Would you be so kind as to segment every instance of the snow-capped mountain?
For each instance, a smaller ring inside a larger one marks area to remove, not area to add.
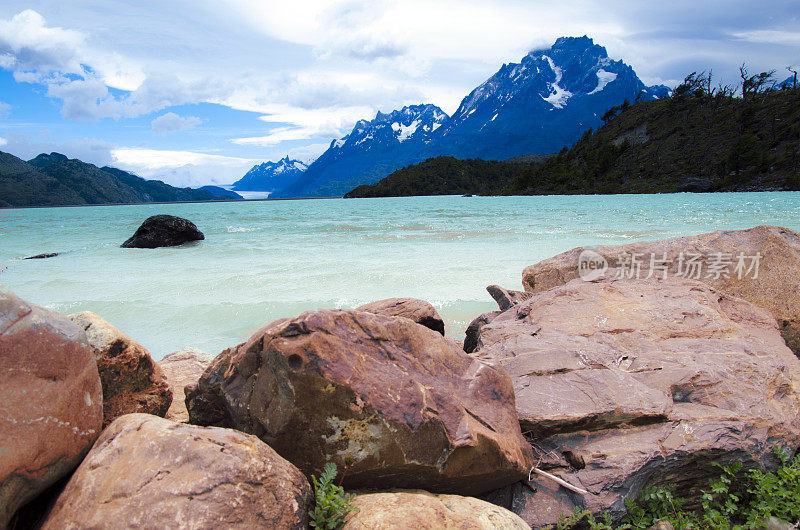
[[[666,86],[646,87],[630,66],[621,61],[609,58],[606,49],[585,37],[560,37],[551,48],[532,51],[518,63],[507,64],[463,99],[451,118],[435,105],[410,106],[388,114],[378,113],[373,121],[359,121],[349,135],[332,142],[328,150],[309,167],[305,174],[293,184],[277,192],[278,197],[340,195],[359,185],[376,182],[398,168],[419,162],[433,156],[450,155],[461,158],[505,159],[521,155],[554,153],[576,142],[587,129],[599,126],[604,112],[627,99],[632,103],[637,100],[664,97],[670,92]]]
[[[240,191],[273,191],[284,188],[297,180],[306,170],[308,166],[297,160],[290,160],[288,156],[276,162],[269,161],[254,166],[239,180],[233,184],[232,189]]]
[[[423,146],[429,143],[436,133],[449,118],[446,113],[436,106],[427,104],[407,106],[387,114],[379,112],[372,121],[359,120],[349,134],[340,139],[332,141],[328,149],[310,165],[304,175],[293,184],[278,192],[276,197],[340,195],[359,184],[376,182],[396,169],[421,161]]]
[[[503,159],[524,154],[544,154],[556,152],[566,145],[572,145],[588,128],[600,125],[600,117],[609,108],[628,100],[660,98],[670,93],[666,86],[646,87],[630,66],[621,61],[609,58],[604,47],[594,44],[593,40],[585,36],[578,38],[559,38],[550,49],[532,51],[518,63],[507,64],[465,98],[449,122],[443,126],[435,144],[439,152],[463,158],[473,157]]]

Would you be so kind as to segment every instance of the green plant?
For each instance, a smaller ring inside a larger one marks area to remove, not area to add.
[[[769,516],[774,516],[786,521],[796,522],[800,520],[800,455],[791,460],[789,455],[777,448],[775,452],[781,461],[781,465],[775,473],[765,473],[759,470],[749,470],[750,486],[747,490],[751,496],[747,518],[747,524],[755,526]]]
[[[562,515],[559,519],[556,526],[556,530],[568,530],[577,527],[580,523],[583,527],[587,527],[593,530],[614,530],[611,519],[610,514],[603,514],[603,521],[598,521],[590,511],[587,510],[581,511],[577,506],[571,515]]]
[[[310,513],[310,525],[316,528],[326,530],[334,530],[340,527],[343,523],[347,514],[358,509],[350,505],[351,498],[340,485],[333,482],[337,474],[336,464],[327,463],[319,479],[312,475],[312,481],[314,489],[316,503],[314,508]]]
[[[800,522],[800,454],[793,459],[778,448],[774,449],[782,464],[773,474],[756,469],[744,471],[742,463],[738,462],[725,466],[716,464],[722,471],[720,477],[709,482],[709,491],[704,491],[699,503],[702,509],[695,513],[684,508],[685,500],[677,496],[672,488],[648,488],[643,490],[635,500],[626,500],[627,512],[619,526],[614,527],[608,514],[603,514],[603,520],[599,521],[587,510],[576,509],[573,514],[561,516],[555,529],[589,528],[593,530],[617,530],[646,529],[661,520],[669,521],[676,530],[753,530],[763,528],[763,521],[771,515],[794,524]]]
[[[639,495],[636,500],[626,500],[627,513],[623,519],[623,525],[619,528],[628,528],[635,529],[648,528],[660,520],[669,520],[677,530],[695,528],[698,519],[694,514],[686,512],[683,507],[685,500],[677,496],[672,488],[666,488],[646,488]]]

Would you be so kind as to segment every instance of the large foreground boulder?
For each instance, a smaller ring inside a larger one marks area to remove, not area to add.
[[[579,277],[578,264],[582,254],[585,260],[597,253],[609,266],[603,275],[608,278],[619,276],[644,278],[648,276],[679,276],[704,282],[728,294],[745,299],[770,311],[780,324],[783,336],[794,352],[800,356],[800,234],[790,229],[771,226],[759,226],[748,230],[727,230],[687,237],[682,237],[650,242],[640,242],[617,246],[592,247],[590,254],[580,247],[527,267],[523,273],[523,284],[526,291],[541,292],[560,285]]]
[[[97,315],[89,311],[85,311],[68,317],[84,330],[88,341],[94,352],[103,388],[103,427],[107,426],[115,419],[124,414],[139,412],[161,416],[165,415],[172,401],[172,391],[163,373],[145,348],[115,327]]]
[[[186,408],[184,389],[187,385],[195,384],[215,356],[192,347],[188,347],[166,355],[158,364],[164,373],[172,391],[173,399],[165,417],[178,422],[188,422],[188,412]]]
[[[327,461],[335,463],[344,473],[345,488],[417,487],[440,492],[481,493],[527,476],[532,454],[518,427],[512,383],[505,372],[466,355],[457,344],[405,318],[342,310],[324,310],[303,313],[298,318],[277,320],[257,332],[245,343],[222,352],[202,375],[196,388],[187,388],[187,406],[192,423],[231,427],[257,435],[307,474],[319,473]]]
[[[124,248],[151,248],[177,246],[189,242],[205,239],[204,235],[193,222],[186,219],[174,216],[161,214],[149,217],[143,222],[133,235],[120,246]]]
[[[0,528],[5,528],[16,510],[76,468],[99,435],[102,421],[102,396],[98,371],[83,331],[63,316],[27,303],[8,291],[0,289],[0,406],[2,413],[0,424]]]
[[[409,490],[359,494],[354,496],[351,505],[357,509],[348,516],[342,530],[399,529],[403,528],[423,530],[457,529],[462,530],[529,530],[529,526],[519,516],[505,509],[485,501],[470,497],[442,494],[436,495],[420,490]]]
[[[719,472],[712,462],[738,460],[753,466],[774,466],[774,445],[796,449],[800,443],[800,362],[784,344],[774,318],[765,310],[694,280],[670,279],[571,281],[509,308],[480,329],[475,357],[497,363],[508,371],[514,383],[518,413],[523,431],[533,446],[539,468],[556,475],[589,494],[574,493],[545,478],[536,477],[533,484],[513,486],[506,500],[527,522],[535,526],[553,524],[561,513],[570,513],[575,507],[620,515],[624,510],[624,498],[634,498],[644,486],[673,485],[681,496],[692,497]]]
[[[428,302],[423,300],[411,298],[391,298],[366,304],[356,308],[356,311],[360,311],[389,316],[399,316],[408,318],[419,324],[445,335],[445,328],[443,320],[434,307]]]
[[[144,414],[133,414],[119,417],[106,429],[62,492],[43,528],[56,530],[92,528],[173,528],[209,529],[222,528],[272,528],[305,529],[308,521],[307,513],[313,498],[311,487],[302,473],[254,436],[226,429],[191,426]]]

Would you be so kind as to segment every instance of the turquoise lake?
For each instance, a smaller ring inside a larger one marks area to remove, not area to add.
[[[213,354],[246,340],[256,329],[275,319],[319,308],[349,308],[379,299],[400,296],[429,300],[445,319],[449,336],[460,340],[471,318],[497,307],[484,289],[489,283],[520,290],[523,267],[579,245],[615,244],[771,224],[800,230],[800,192],[763,192],[759,193],[521,197],[421,197],[378,199],[336,199],[82,207],[0,210],[0,283],[26,300],[63,313],[92,310],[147,347],[156,359],[183,347],[192,345]],[[119,247],[147,217],[161,212],[191,219],[206,235],[206,240],[177,249],[123,249]],[[60,251],[55,259],[21,260],[25,256]]]

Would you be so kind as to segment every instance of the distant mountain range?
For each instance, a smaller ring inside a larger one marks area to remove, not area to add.
[[[308,166],[297,160],[290,160],[288,156],[276,162],[265,162],[252,167],[242,178],[233,184],[232,189],[243,191],[265,191],[274,192],[275,190],[285,188],[293,183],[307,170]]]
[[[215,186],[210,186],[205,189],[177,188],[157,180],[146,180],[130,173],[111,167],[98,167],[58,153],[42,154],[27,162],[8,153],[0,152],[0,207],[58,206],[69,205],[193,201],[202,201],[237,198],[242,199],[239,195]]]
[[[373,183],[398,169],[437,156],[501,160],[521,155],[554,153],[578,140],[585,130],[602,124],[600,118],[609,108],[628,100],[650,100],[663,97],[670,92],[667,86],[645,86],[630,66],[621,61],[609,59],[606,49],[585,36],[578,38],[559,38],[551,48],[529,52],[519,63],[503,65],[499,71],[465,97],[452,117],[434,105],[414,105],[386,114],[379,112],[372,121],[360,120],[348,135],[331,143],[328,149],[291,183],[275,188],[274,197],[323,196],[341,195],[359,185]]]
[[[595,132],[589,130],[571,147],[549,157],[520,157],[502,162],[438,157],[396,171],[375,184],[358,186],[344,196],[353,198],[422,195],[477,194],[515,194],[519,195],[651,193],[789,190],[800,190],[800,152],[797,148],[800,135],[800,89],[793,83],[781,83],[773,90],[766,90],[743,97],[732,97],[728,94],[708,94],[705,89],[682,91],[678,87],[672,97],[614,108],[606,118],[607,122]]]

